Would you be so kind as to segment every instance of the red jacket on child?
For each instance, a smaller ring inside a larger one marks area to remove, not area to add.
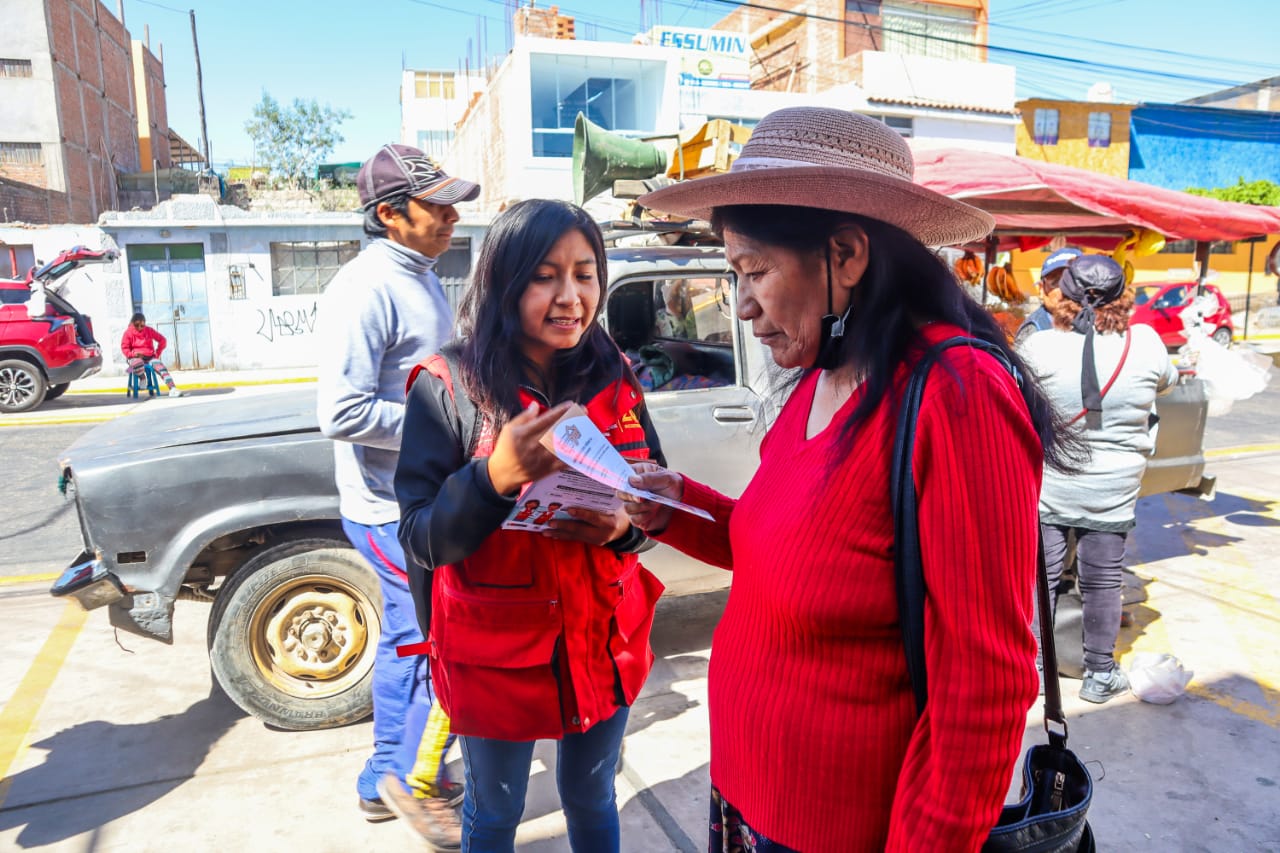
[[[149,326],[145,326],[140,330],[130,325],[125,331],[121,341],[121,350],[126,359],[141,357],[158,358],[165,348],[167,343],[166,338],[157,331]]]

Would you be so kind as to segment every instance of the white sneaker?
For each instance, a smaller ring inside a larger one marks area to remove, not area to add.
[[[168,394],[169,397],[180,397],[184,396],[184,392],[178,388],[174,387],[169,389]]]

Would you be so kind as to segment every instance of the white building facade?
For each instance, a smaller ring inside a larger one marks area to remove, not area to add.
[[[402,71],[401,92],[401,143],[419,148],[437,160],[443,160],[454,138],[456,124],[461,120],[472,98],[485,88],[485,78],[480,75],[471,75],[444,70],[406,70]]]
[[[111,264],[84,266],[59,283],[60,292],[93,321],[95,336],[104,349],[104,375],[122,375],[126,364],[118,344],[133,312],[140,311],[168,340],[165,362],[175,370],[310,368],[318,363],[317,321],[324,290],[340,266],[367,244],[359,214],[313,212],[255,213],[215,203],[206,196],[178,196],[148,211],[104,213],[97,226],[0,227],[0,243],[24,247],[41,262],[76,244],[118,250],[119,258]],[[456,225],[452,247],[435,267],[455,307],[485,226],[465,218]]]
[[[734,60],[721,40],[710,51],[704,34],[726,34],[715,30],[686,31],[678,40],[659,28],[640,43],[627,44],[518,36],[510,53],[466,111],[443,162],[449,171],[481,182],[480,216],[491,216],[516,199],[536,197],[573,198],[571,164],[574,124],[578,112],[612,133],[634,138],[657,138],[654,143],[670,150],[675,141],[660,138],[695,129],[710,119],[722,118],[750,127],[773,109],[802,104],[831,106],[877,116],[911,139],[913,147],[969,147],[1012,154],[1015,147],[1014,70],[1011,66],[866,51],[856,78],[814,93],[747,89],[738,74],[719,71]]]

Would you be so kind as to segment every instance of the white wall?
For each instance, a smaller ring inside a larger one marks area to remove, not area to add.
[[[65,171],[62,160],[61,140],[48,31],[45,19],[45,2],[0,2],[3,9],[3,24],[0,28],[0,57],[32,60],[32,78],[0,78],[0,139],[10,142],[42,143],[47,187],[58,192],[66,192]]]
[[[58,280],[55,290],[72,303],[80,313],[90,316],[93,322],[95,334],[105,351],[114,348],[123,332],[123,323],[113,339],[107,333],[113,315],[128,308],[127,285],[123,296],[113,283],[118,277],[121,261],[111,263],[87,265],[70,273]],[[92,249],[115,248],[109,236],[98,227],[86,225],[55,225],[32,227],[0,227],[0,251],[4,244],[31,245],[38,265],[52,260],[60,253],[79,244]]]
[[[466,109],[472,93],[484,89],[485,81],[482,76],[461,74],[443,69],[407,69],[403,71],[400,90],[401,110],[401,125],[400,142],[418,147],[418,131],[452,131]],[[416,97],[415,74],[419,71],[454,74],[455,97],[451,99],[441,98],[420,98]],[[442,157],[443,152],[430,152]]]
[[[940,59],[929,57],[870,51],[860,53],[861,71],[859,82],[869,98],[929,101],[956,106],[967,106],[1013,113],[1015,101],[1015,69],[1011,66],[990,63]]]
[[[913,149],[946,148],[955,147],[1013,156],[1016,152],[1015,137],[1016,119],[1005,117],[986,117],[938,115],[913,115],[915,136],[909,141]]]

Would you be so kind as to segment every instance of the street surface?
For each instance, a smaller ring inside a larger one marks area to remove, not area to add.
[[[0,611],[8,651],[0,664],[0,849],[86,851],[422,849],[398,823],[368,824],[355,811],[354,778],[371,744],[369,722],[312,734],[273,731],[245,716],[212,685],[204,644],[207,604],[178,602],[173,647],[112,631],[102,610],[89,613],[47,596],[48,574],[59,572],[81,547],[74,508],[57,493],[56,453],[91,427],[83,425],[0,426],[0,450],[6,465],[5,511],[0,516]],[[1147,705],[1130,696],[1097,707],[1077,700],[1078,681],[1063,680],[1071,744],[1096,777],[1091,820],[1103,850],[1280,851],[1280,614],[1275,593],[1280,572],[1280,445],[1275,421],[1280,409],[1280,381],[1209,425],[1206,442],[1219,490],[1213,502],[1175,495],[1143,499],[1128,559],[1147,596],[1120,637],[1124,662],[1140,651],[1171,652],[1196,673],[1187,694],[1170,706]],[[663,600],[653,638],[659,661],[630,721],[619,795],[626,852],[704,849],[707,782],[706,665],[713,628],[724,602],[724,592]],[[568,850],[554,788],[554,745],[539,745],[519,849],[539,853]],[[1043,739],[1039,708],[1028,714],[1027,745]],[[778,767],[778,773],[801,774],[804,768]]]

